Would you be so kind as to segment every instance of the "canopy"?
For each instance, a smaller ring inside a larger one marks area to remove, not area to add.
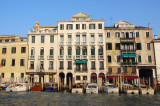
[[[87,60],[76,60],[75,63],[87,63]]]
[[[122,54],[122,57],[136,57],[136,54]]]

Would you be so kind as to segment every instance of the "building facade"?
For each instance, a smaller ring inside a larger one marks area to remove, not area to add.
[[[27,69],[28,55],[28,51],[27,38],[22,38],[18,35],[3,35],[1,36],[0,37],[0,62],[1,60],[0,69],[0,74],[2,78],[2,81],[7,81],[5,82],[11,81],[8,79],[13,78],[17,78],[17,80],[20,78],[25,78],[26,74],[25,73]]]

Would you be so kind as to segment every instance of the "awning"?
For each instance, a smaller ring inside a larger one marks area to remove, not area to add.
[[[57,73],[53,72],[26,72],[27,75],[55,75]]]
[[[138,79],[138,76],[121,76],[121,77],[125,79],[127,78],[128,79]],[[110,79],[113,79],[113,77],[115,78],[120,77],[120,76],[107,76],[109,80]]]
[[[76,60],[75,63],[87,63],[87,60]]]
[[[136,54],[122,54],[122,57],[136,57]]]

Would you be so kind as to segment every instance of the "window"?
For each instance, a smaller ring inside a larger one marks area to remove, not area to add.
[[[110,38],[110,32],[107,32],[107,38]]]
[[[139,35],[139,32],[136,32],[136,36],[138,39]]]
[[[121,58],[120,54],[118,57],[117,55],[117,63],[119,63]]]
[[[102,24],[98,24],[98,29],[102,29]]]
[[[95,24],[89,24],[89,29],[95,29]]]
[[[80,69],[80,64],[76,64],[76,71],[80,71],[81,67]]]
[[[16,53],[16,47],[12,47],[11,52],[12,53]]]
[[[125,33],[123,32],[121,32],[121,38],[125,38]]]
[[[67,24],[67,30],[72,30],[73,28],[73,24]]]
[[[147,43],[147,50],[151,50],[151,46],[150,43]]]
[[[116,32],[115,35],[116,38],[119,38],[120,36],[120,32]]]
[[[52,47],[50,50],[50,56],[54,54],[54,49]]]
[[[15,59],[12,59],[11,66],[15,66]]]
[[[44,68],[44,62],[42,61],[40,61],[40,69],[45,69]],[[41,71],[42,70],[40,70],[40,71]]]
[[[1,73],[1,77],[4,78],[4,73]]]
[[[60,55],[64,55],[64,48],[62,46],[60,49]]]
[[[24,66],[24,59],[21,59],[20,62],[20,66]]]
[[[94,35],[91,35],[91,42],[95,42],[95,38]]]
[[[95,48],[93,47],[91,47],[91,55],[95,55]],[[103,54],[103,53],[102,52],[102,54]]]
[[[45,37],[43,36],[41,36],[41,43],[44,43]]]
[[[76,76],[76,80],[81,80],[80,76]]]
[[[120,50],[120,43],[116,43],[115,48],[115,50]]]
[[[112,74],[110,73],[112,73],[112,68],[108,68],[108,73]]]
[[[42,47],[40,50],[40,55],[43,56],[44,54],[44,49]]]
[[[35,53],[33,52],[35,51],[33,47],[31,50],[31,56],[34,56]]]
[[[91,69],[95,69],[95,61],[91,61]]]
[[[76,29],[80,29],[80,24],[76,24]]]
[[[49,61],[49,69],[53,69],[53,61]]]
[[[100,70],[103,70],[104,68],[104,62],[102,61],[100,61]]]
[[[72,69],[72,61],[68,61],[68,69]]]
[[[60,42],[64,42],[64,35],[60,35]]]
[[[30,64],[30,69],[34,69],[34,61],[31,61]]]
[[[76,42],[80,42],[80,35],[76,35]]]
[[[86,29],[86,24],[82,24],[82,29]]]
[[[148,58],[148,62],[151,63],[152,63],[152,58],[149,54]]]
[[[130,32],[129,37],[130,38],[135,38],[133,36],[133,32]]]
[[[83,80],[87,80],[87,76],[83,76]]]
[[[84,35],[82,36],[83,42],[86,42],[86,35]]]
[[[83,63],[85,64],[82,64],[82,69],[83,71],[87,71],[87,63]]]
[[[24,73],[21,73],[21,78],[24,78]]]
[[[80,55],[80,47],[77,47],[76,50],[76,55]]]
[[[123,73],[127,73],[127,68],[125,66],[123,69]]]
[[[117,68],[117,73],[121,73],[121,68]]]
[[[14,78],[14,73],[11,73],[11,78]]]
[[[82,51],[82,55],[87,55],[87,48],[85,47],[83,47]]]
[[[4,59],[1,60],[1,65],[4,66],[6,65],[6,60]]]
[[[136,43],[136,49],[138,50],[142,50],[141,43]]]
[[[99,47],[98,51],[98,55],[103,55],[103,47]]]
[[[139,63],[143,62],[141,61],[141,57],[142,56],[138,55],[138,63]]]
[[[106,43],[106,50],[112,50],[112,43]]]
[[[68,55],[72,55],[72,48],[70,46],[68,49]]]
[[[63,69],[63,61],[60,61],[60,68],[58,69]]]
[[[0,40],[0,44],[2,41],[3,40]]]
[[[50,43],[54,43],[54,36],[52,34],[50,37]]]
[[[26,53],[26,47],[21,47],[21,53]]]
[[[35,43],[35,36],[32,36],[32,43]]]
[[[99,42],[103,42],[103,36],[101,35],[99,35]]]
[[[64,30],[64,24],[60,24],[60,30]]]
[[[9,39],[6,39],[5,42],[9,42]]]
[[[2,54],[6,54],[7,48],[2,48]]]
[[[15,39],[11,39],[11,42],[15,42]]]
[[[112,62],[111,57],[112,56],[107,56],[108,62],[109,63],[111,63]]]
[[[68,35],[68,42],[72,42],[72,36],[70,35]]]
[[[136,68],[134,66],[132,69],[132,73],[136,73]]]
[[[147,38],[150,37],[149,32],[146,32],[146,36]]]

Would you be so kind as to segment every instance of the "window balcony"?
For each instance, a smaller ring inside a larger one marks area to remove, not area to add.
[[[88,69],[86,68],[82,68],[83,73],[84,72],[87,72]]]
[[[95,42],[90,42],[90,45],[95,45]]]
[[[63,67],[59,67],[59,70],[63,70],[65,68]]]
[[[136,49],[121,49],[121,52],[130,53],[135,53],[136,51]]]
[[[100,46],[103,46],[103,42],[98,42],[99,47]]]
[[[72,70],[72,67],[68,67],[67,70]]]
[[[135,37],[125,38],[127,37],[122,37],[121,39],[120,37],[120,42],[135,42]]]
[[[95,60],[96,58],[96,56],[95,55],[91,55],[90,58],[90,60]]]
[[[46,58],[48,58],[48,60],[53,60],[54,59],[54,55],[50,55]]]
[[[80,42],[75,42],[75,45],[80,45]]]
[[[92,67],[91,70],[96,70],[96,68],[94,67]]]
[[[82,54],[81,59],[86,60],[87,60],[88,56],[87,55],[83,55]]]
[[[33,55],[29,56],[29,58],[30,60],[34,60],[36,58],[34,57],[36,56]]]
[[[63,60],[65,58],[63,57],[65,56],[62,55],[58,56],[58,58],[59,60]]]
[[[81,42],[81,45],[87,45],[87,42]]]
[[[103,55],[99,55],[98,58],[100,60],[104,60],[104,56]]]
[[[53,70],[54,68],[53,67],[49,67],[48,70]]]
[[[72,42],[67,42],[67,45],[72,45]]]
[[[75,57],[74,55],[75,60],[80,60],[81,58],[81,56],[80,55],[76,55]]]
[[[67,60],[72,60],[72,55],[69,55],[67,56],[66,57]]]
[[[59,42],[60,47],[61,46],[64,45],[64,42]]]
[[[139,64],[136,62],[121,62],[121,65],[126,66],[130,66]]]
[[[104,67],[100,67],[99,70],[104,70]]]
[[[43,60],[44,59],[44,55],[40,55],[39,57],[38,55],[38,59]]]

